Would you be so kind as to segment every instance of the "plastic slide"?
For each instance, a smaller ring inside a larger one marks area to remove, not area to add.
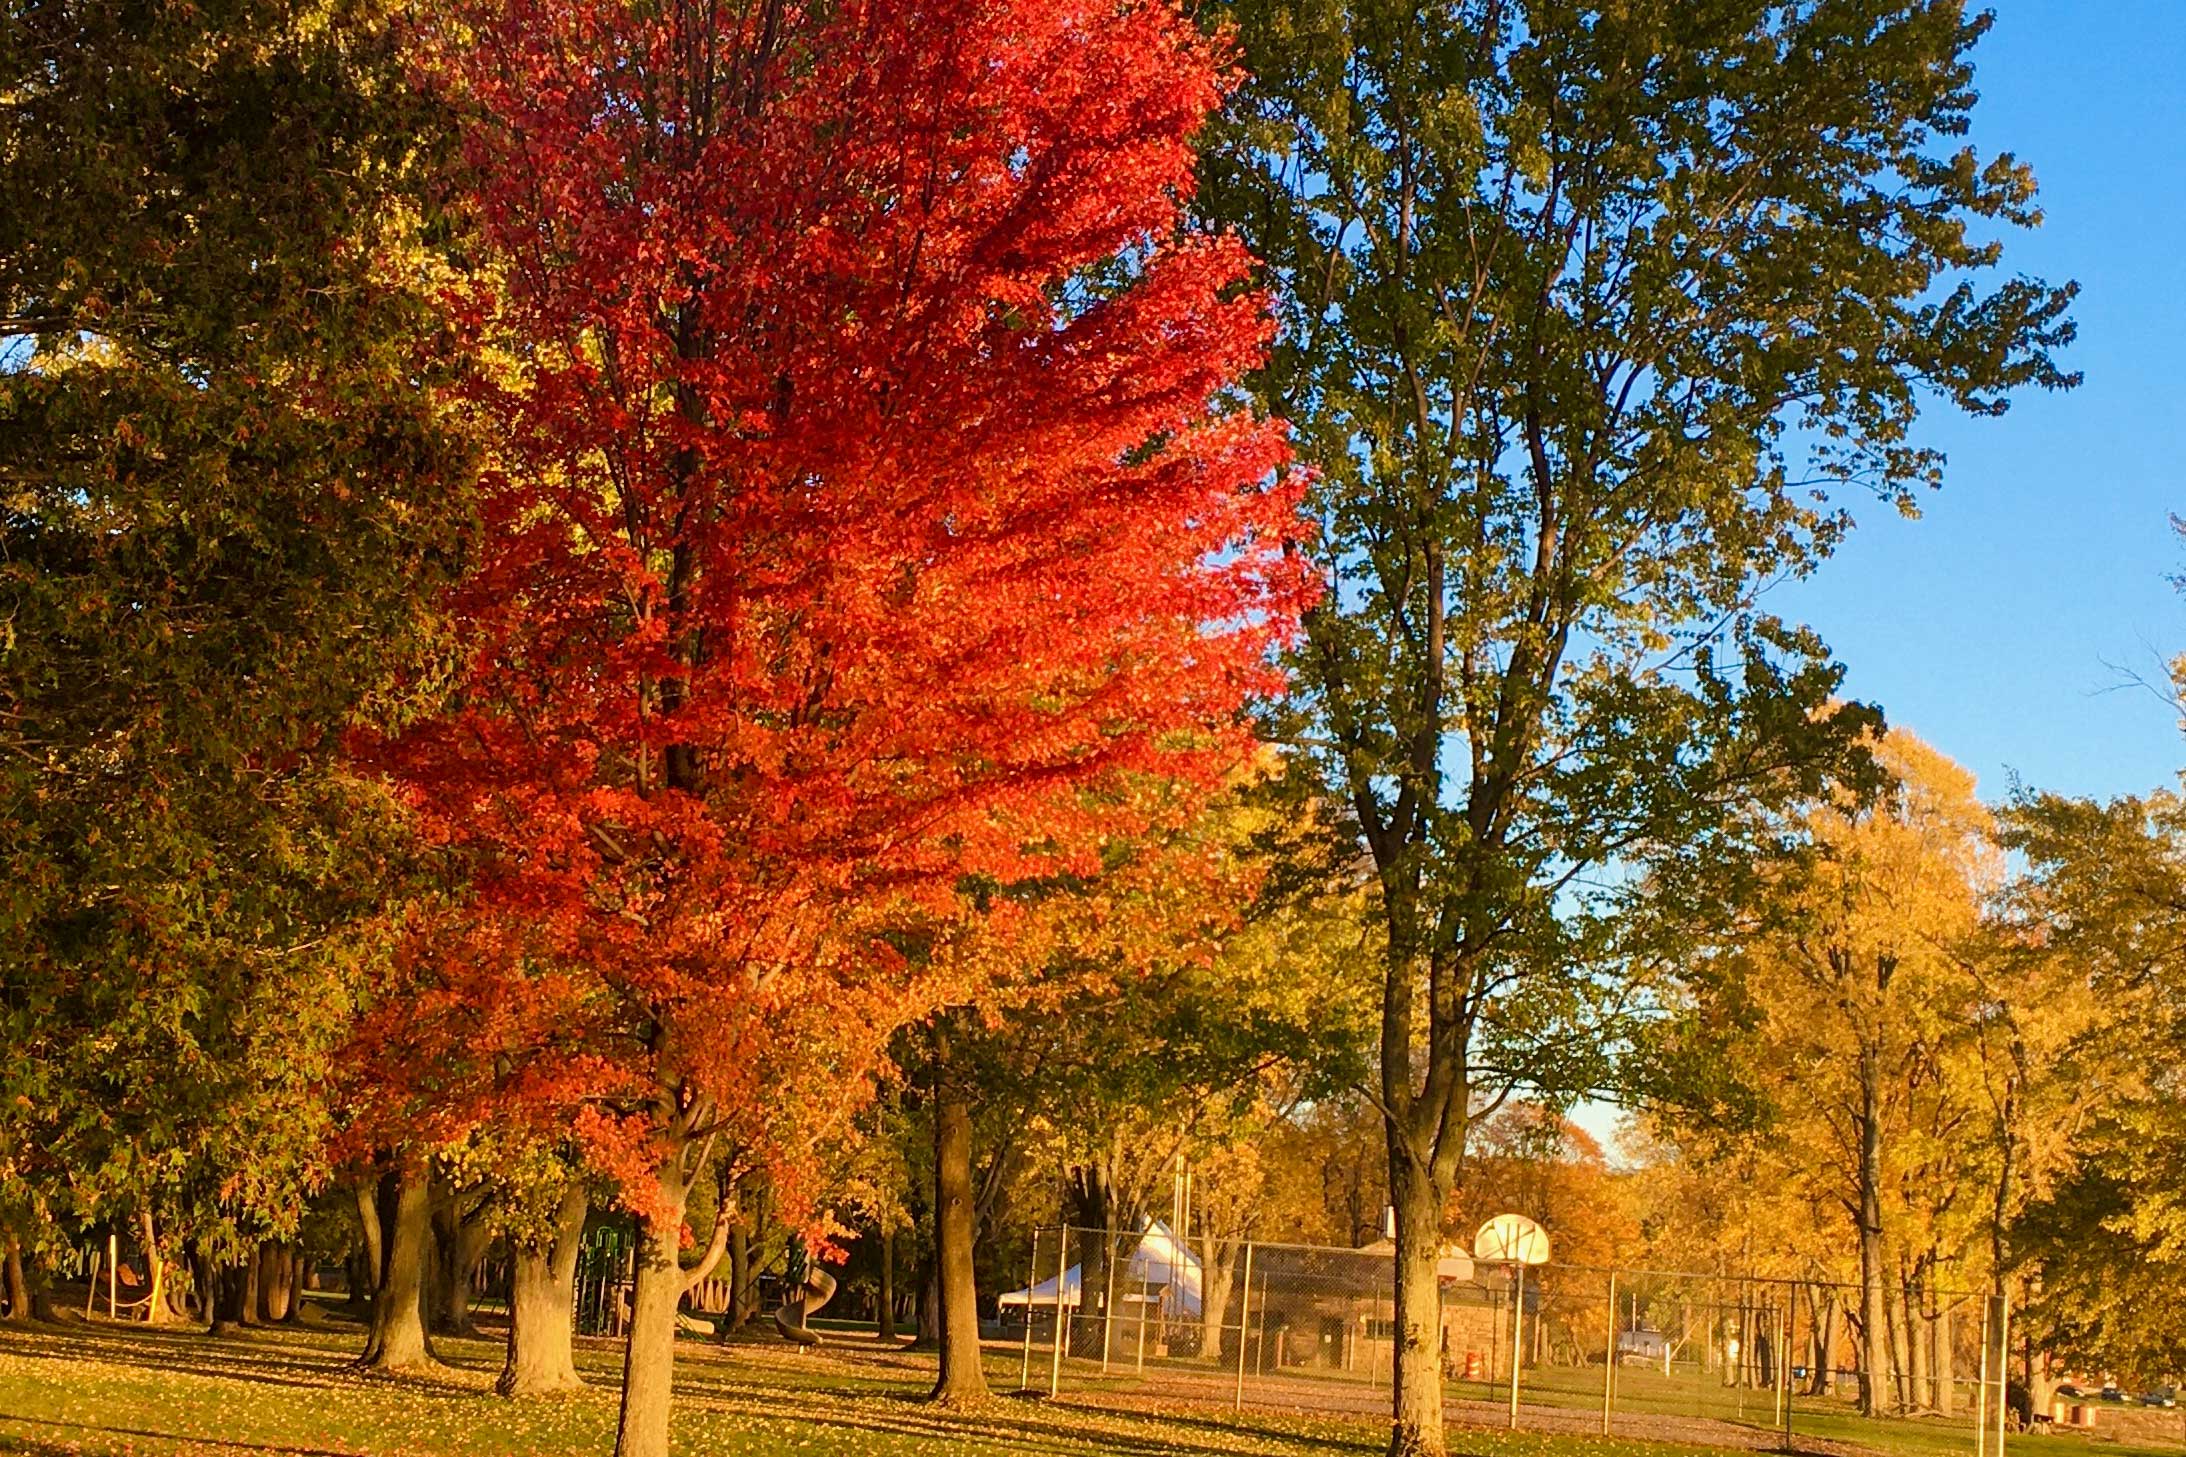
[[[808,1318],[826,1305],[838,1288],[835,1278],[816,1263],[807,1263],[802,1283],[793,1298],[785,1301],[776,1311],[773,1318],[777,1329],[786,1339],[805,1346],[818,1345],[822,1337],[806,1325]]]

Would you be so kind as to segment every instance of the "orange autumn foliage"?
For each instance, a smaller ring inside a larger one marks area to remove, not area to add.
[[[1271,663],[1313,590],[1289,544],[1300,529],[1281,430],[1228,402],[1271,335],[1238,244],[1185,227],[1195,132],[1229,84],[1215,46],[1171,9],[1022,0],[984,8],[879,0],[837,6],[649,7],[581,0],[482,0],[440,20],[428,78],[465,110],[475,212],[500,271],[466,299],[468,321],[491,356],[466,397],[489,442],[482,549],[448,604],[464,654],[450,711],[369,750],[398,780],[430,834],[464,855],[473,885],[461,937],[497,948],[461,967],[437,950],[418,959],[420,1002],[388,1011],[389,1076],[433,1062],[417,1011],[440,1004],[456,1026],[498,997],[534,1045],[524,1096],[572,1110],[639,1210],[669,1214],[653,1175],[690,1145],[714,1138],[780,1164],[852,1101],[891,1030],[963,990],[965,959],[935,955],[975,921],[989,943],[1010,933],[1011,905],[966,891],[1099,869],[1103,845],[1176,817],[1248,752],[1247,701],[1280,685]]]

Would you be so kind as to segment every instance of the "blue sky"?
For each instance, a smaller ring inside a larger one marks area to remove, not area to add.
[[[2186,391],[2180,380],[2186,320],[2186,0],[1995,0],[1996,28],[1977,50],[1976,145],[2012,151],[2036,168],[2046,225],[2007,244],[2006,268],[2080,281],[2079,338],[2066,361],[2086,374],[2078,391],[2021,396],[2002,420],[1971,420],[1938,410],[1924,433],[1951,456],[1943,490],[1925,497],[1923,519],[1904,522],[1884,507],[1865,505],[1850,541],[1813,579],[1776,588],[1764,601],[1769,611],[1814,625],[1849,668],[1847,687],[1976,772],[1985,797],[2005,794],[2011,771],[2036,788],[2104,796],[2169,785],[2186,762],[2186,744],[2170,708],[2141,690],[2113,691],[2112,662],[2152,674],[2186,647],[2186,601],[2166,578],[2186,571],[2186,545],[2170,532],[2169,513],[2186,514]]]
[[[2167,578],[2186,574],[2186,543],[2172,533],[2169,516],[2186,510],[2186,0],[1992,0],[1997,25],[1978,49],[1974,144],[2013,152],[2037,170],[2046,224],[2008,240],[2006,268],[2080,283],[2079,337],[2065,361],[2086,375],[2077,391],[2020,396],[2002,419],[1972,420],[1938,409],[1923,434],[1951,456],[1942,490],[1925,496],[1919,521],[1866,505],[1848,542],[1812,579],[1776,587],[1763,601],[1768,611],[1815,626],[1848,669],[1846,687],[1975,772],[1985,798],[2003,797],[2014,773],[2031,787],[2101,797],[2175,784],[2186,753],[2175,710],[2143,690],[2121,689],[2110,663],[2159,678],[2167,659],[2186,652],[2186,599]],[[1610,1146],[1621,1111],[1591,1103],[1573,1116]]]

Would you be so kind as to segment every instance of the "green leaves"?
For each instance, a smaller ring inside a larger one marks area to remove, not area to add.
[[[420,658],[435,646],[430,599],[460,541],[470,457],[431,393],[450,368],[432,289],[445,269],[421,242],[435,218],[444,129],[405,75],[387,14],[371,3],[215,0],[202,4],[10,0],[0,17],[0,570],[0,938],[20,949],[0,971],[10,1045],[28,1051],[0,1077],[28,1098],[0,1115],[0,1160],[40,1178],[65,1161],[80,1203],[170,1198],[209,1218],[287,1219],[315,1161],[325,1113],[312,1081],[347,1002],[341,972],[360,952],[344,932],[375,901],[390,848],[384,805],[334,771],[331,752],[360,712],[399,713]]]
[[[1256,388],[1265,409],[1288,418],[1317,477],[1318,561],[1332,587],[1296,660],[1303,699],[1290,730],[1313,745],[1375,857],[1391,922],[1391,1003],[1416,1009],[1388,1024],[1384,1067],[1458,1066],[1469,1040],[1499,1018],[1542,1047],[1562,1014],[1586,1018],[1588,966],[1633,867],[1725,834],[1743,804],[1783,800],[1850,766],[1873,715],[1834,704],[1838,675],[1820,641],[1753,613],[1763,583],[1816,568],[1841,537],[1860,491],[1908,510],[1943,462],[1915,437],[1922,409],[1936,398],[1989,414],[2015,389],[2072,384],[2052,353],[2071,340],[2070,287],[1990,278],[2002,260],[1991,226],[2035,221],[2026,169],[1958,146],[1973,99],[1969,50],[1987,25],[1938,0],[1859,8],[1813,3],[1639,4],[1239,0],[1221,7],[1249,72],[1204,165],[1203,210],[1244,233],[1279,289],[1285,332]],[[1420,1135],[1449,1128],[1459,1080],[1427,1076]]]

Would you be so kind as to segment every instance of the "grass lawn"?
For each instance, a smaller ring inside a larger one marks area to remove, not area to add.
[[[579,1363],[593,1386],[567,1397],[509,1403],[489,1391],[501,1356],[498,1341],[444,1341],[449,1368],[434,1377],[402,1380],[366,1376],[346,1366],[361,1342],[353,1330],[260,1330],[226,1338],[95,1323],[0,1335],[0,1454],[291,1454],[297,1457],[416,1454],[420,1457],[550,1457],[611,1451],[620,1349],[609,1341],[580,1341]],[[695,1457],[769,1457],[773,1454],[871,1454],[875,1457],[941,1457],[950,1454],[1092,1454],[1297,1457],[1381,1451],[1381,1430],[1371,1418],[1228,1410],[1219,1403],[1160,1402],[1088,1382],[1056,1402],[1004,1396],[977,1414],[938,1413],[917,1399],[931,1379],[931,1357],[881,1349],[868,1338],[849,1337],[813,1353],[759,1340],[727,1347],[692,1340],[679,1347],[676,1447]],[[1667,1457],[1696,1445],[1577,1434],[1511,1433],[1483,1428],[1455,1432],[1452,1449],[1481,1457]],[[2133,1447],[2058,1436],[2041,1440],[2040,1450],[2061,1457],[2087,1449],[2128,1457]],[[989,1374],[998,1392],[1017,1387],[1018,1354],[995,1347]],[[1933,1449],[1889,1439],[1887,1451],[1970,1451],[1964,1437]]]
[[[1955,1457],[1975,1451],[1972,1393],[1959,1393],[1960,1410],[1955,1415],[1873,1420],[1859,1416],[1850,1397],[1819,1397],[1798,1392],[1792,1399],[1792,1425],[1795,1443],[1869,1446],[1906,1457]],[[1626,1366],[1617,1372],[1616,1408],[1619,1414],[1699,1417],[1770,1430],[1781,1430],[1772,1391],[1726,1387],[1716,1375],[1685,1369],[1670,1375],[1646,1367]],[[1526,1401],[1551,1406],[1600,1411],[1601,1370],[1548,1367],[1527,1372]],[[2095,1432],[2064,1432],[2023,1439],[2036,1445],[2030,1449],[2060,1457],[2075,1453],[2177,1452],[2176,1446],[2128,1445],[2098,1428]],[[1452,1394],[1481,1395],[1479,1383],[1460,1383]],[[2007,1451],[2021,1439],[2007,1435]]]

